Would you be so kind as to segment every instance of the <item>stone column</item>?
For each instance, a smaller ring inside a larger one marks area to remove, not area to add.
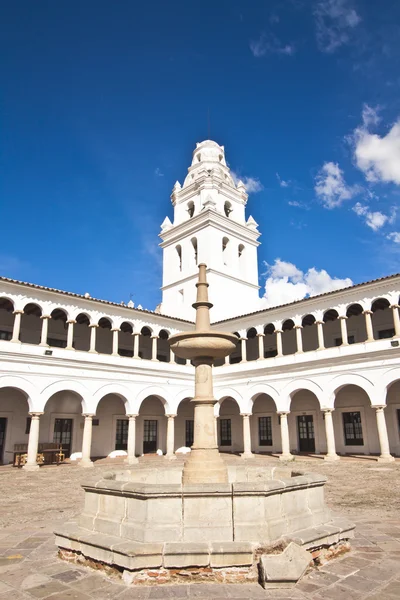
[[[129,414],[128,417],[129,417],[128,432],[128,439],[127,456],[124,463],[131,464],[136,464],[139,462],[136,456],[136,420],[137,414]]]
[[[74,324],[77,322],[74,320],[71,320],[67,321],[68,325],[67,338],[67,344],[66,349],[73,350],[73,340],[74,328]]]
[[[243,421],[243,433],[244,447],[244,451],[241,455],[242,458],[254,458],[254,455],[251,450],[251,437],[250,418],[251,414],[241,414]]]
[[[139,341],[140,333],[133,333],[134,342],[133,345],[133,357],[137,359],[140,359],[139,352]]]
[[[324,458],[324,460],[333,462],[341,459],[336,453],[335,439],[332,415],[333,409],[322,409],[324,414],[325,430],[326,434],[327,446],[327,453]]]
[[[372,311],[370,310],[366,310],[362,312],[365,316],[365,320],[367,336],[367,340],[365,341],[369,342],[374,341],[373,329],[371,315],[372,315]]]
[[[152,342],[152,356],[151,360],[153,361],[157,361],[157,344],[158,336],[151,336]]]
[[[320,350],[325,349],[324,338],[323,328],[324,322],[322,321],[316,321],[317,328],[318,342],[318,350]]]
[[[174,354],[171,348],[169,351],[169,362],[172,363],[174,362]]]
[[[277,353],[278,358],[279,357],[283,355],[282,346],[282,335],[283,331],[281,330],[277,330],[275,331],[276,335]]]
[[[167,450],[165,458],[170,459],[176,459],[174,452],[174,446],[175,442],[174,437],[174,423],[176,415],[174,414],[167,414]]]
[[[298,326],[295,326],[296,334],[297,352],[295,353],[303,353],[302,333],[302,327],[301,325],[297,325]]]
[[[11,342],[19,343],[20,342],[19,338],[20,332],[21,323],[21,319],[23,312],[23,310],[16,310],[12,313],[15,315],[14,317],[13,332]]]
[[[119,338],[118,340],[119,331],[121,331],[117,328],[115,328],[111,330],[113,335],[112,340],[112,355],[115,356],[119,356],[118,351],[118,344]]]
[[[96,329],[99,327],[98,324],[91,324],[93,325],[89,325],[90,331],[90,347],[89,352],[93,353],[97,353],[96,348]]]
[[[218,448],[218,420],[219,416],[215,416],[214,419],[215,439]]]
[[[393,456],[390,454],[390,450],[387,429],[385,417],[384,413],[385,405],[380,406],[374,406],[376,412],[376,416],[378,433],[380,448],[381,453],[378,459],[378,462],[391,462],[395,460]]]
[[[395,336],[396,338],[400,337],[400,323],[399,310],[399,306],[400,305],[396,304],[391,305],[391,306],[393,313],[393,319],[395,332]]]
[[[264,337],[265,337],[263,333],[259,333],[258,335],[257,333],[258,341],[258,349],[259,355],[258,360],[263,360],[264,358]]]
[[[84,425],[82,445],[82,456],[81,460],[77,463],[80,467],[89,468],[94,466],[90,458],[91,454],[92,430],[92,426],[93,414],[84,414]]]
[[[42,346],[48,346],[47,340],[48,334],[48,327],[49,319],[52,317],[49,315],[44,315],[40,317],[42,319],[41,340],[39,345]]]
[[[26,464],[22,467],[26,470],[30,471],[34,471],[39,469],[39,465],[37,463],[38,446],[39,438],[39,430],[40,416],[44,413],[40,412],[30,412],[31,419],[30,430],[28,443],[27,460]]]
[[[348,339],[347,326],[346,319],[347,321],[347,316],[341,315],[343,316],[339,316],[341,329],[342,345],[348,345]]]
[[[240,338],[241,342],[241,353],[242,357],[241,362],[247,362],[247,352],[246,343],[247,339],[245,338]]]
[[[227,366],[231,365],[230,364],[229,355],[225,357],[225,363],[223,363]]]
[[[287,417],[290,412],[277,412],[280,418],[281,438],[282,448],[282,452],[279,456],[279,460],[285,461],[289,461],[294,460],[293,456],[290,452],[290,445],[288,424]]]

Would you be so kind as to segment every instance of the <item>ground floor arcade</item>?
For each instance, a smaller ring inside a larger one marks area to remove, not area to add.
[[[151,395],[143,398],[134,413],[124,397],[112,392],[100,398],[94,411],[88,412],[84,399],[77,392],[66,389],[57,392],[49,397],[41,411],[35,411],[25,391],[12,387],[0,388],[0,459],[3,464],[13,463],[16,448],[25,447],[28,458],[27,468],[35,468],[37,455],[47,442],[61,447],[66,458],[78,453],[81,466],[90,466],[94,460],[112,455],[117,451],[127,452],[127,461],[133,464],[143,454],[163,453],[167,458],[173,458],[177,449],[191,446],[193,442],[193,405],[188,398],[182,398],[173,410],[162,396]],[[300,389],[291,394],[288,409],[283,411],[267,393],[255,393],[246,403],[246,410],[241,399],[222,394],[215,408],[215,425],[220,451],[242,454],[246,457],[266,453],[278,454],[284,459],[290,459],[292,455],[300,453],[324,455],[327,459],[336,460],[342,455],[374,455],[383,460],[391,460],[392,456],[400,456],[400,381],[395,381],[389,388],[381,404],[373,406],[365,390],[355,385],[346,385],[337,390],[332,408],[322,408],[316,395],[308,389]]]

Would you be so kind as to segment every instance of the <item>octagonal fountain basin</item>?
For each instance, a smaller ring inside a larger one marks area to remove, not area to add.
[[[257,580],[257,562],[264,549],[278,542],[285,543],[292,540],[307,549],[326,548],[352,538],[354,526],[346,520],[335,518],[324,502],[325,478],[314,473],[299,473],[285,467],[259,468],[245,465],[229,467],[229,483],[182,485],[180,468],[122,470],[107,474],[102,479],[84,484],[85,498],[84,510],[77,521],[59,527],[56,532],[56,543],[63,558],[91,563],[96,561],[130,573],[130,581],[142,581],[149,569],[163,574],[168,581],[176,580],[176,569],[206,569],[210,579],[214,573],[217,581],[221,569],[228,569],[230,576],[223,581],[234,581],[237,567],[241,566],[248,575],[248,580]]]

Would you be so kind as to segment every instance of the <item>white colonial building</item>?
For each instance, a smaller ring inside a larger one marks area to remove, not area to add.
[[[238,335],[238,349],[223,364],[215,363],[215,418],[220,449],[250,457],[257,453],[276,453],[286,460],[296,453],[323,454],[327,460],[337,460],[341,454],[370,454],[385,462],[400,454],[400,321],[399,314],[400,274],[278,307],[259,310],[257,251],[259,233],[254,218],[245,216],[247,196],[243,183],[234,183],[225,160],[224,148],[209,140],[197,145],[183,186],[176,182],[172,195],[174,220],[165,219],[160,233],[164,257],[162,305],[155,312],[0,277],[0,461],[8,465],[20,453],[28,452],[27,468],[36,468],[37,455],[60,445],[65,455],[82,452],[81,466],[90,466],[94,460],[117,450],[128,451],[128,462],[134,463],[140,455],[160,450],[170,459],[177,448],[192,444],[194,368],[174,358],[166,341],[171,334],[193,328],[195,289],[198,262],[207,263],[214,326]]]

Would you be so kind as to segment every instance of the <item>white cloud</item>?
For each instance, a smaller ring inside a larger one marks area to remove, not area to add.
[[[283,180],[277,172],[276,175],[276,176],[280,186],[286,188],[291,184],[291,181],[289,180]]]
[[[367,103],[363,105],[362,118],[363,122],[366,127],[370,125],[376,125],[378,124],[380,120],[380,116],[378,114],[379,106],[375,108],[370,107]]]
[[[390,240],[397,244],[400,244],[400,232],[391,232],[385,237]]]
[[[354,146],[354,155],[357,166],[365,175],[366,179],[370,182],[379,182],[394,183],[400,186],[400,117],[386,135],[381,137],[377,134],[373,134],[368,131],[365,120],[364,121],[365,125],[360,127],[355,130],[351,138]]]
[[[238,174],[231,170],[231,175],[236,185],[241,181],[242,181],[245,187],[248,194],[260,192],[265,188],[258,178],[242,176],[239,176]]]
[[[157,167],[154,172],[155,176],[159,177],[163,177],[164,175],[164,173],[162,173],[159,167]]]
[[[341,279],[330,276],[325,269],[319,270],[313,267],[304,272],[299,269],[292,263],[283,261],[278,258],[273,265],[267,265],[267,277],[265,285],[265,292],[262,301],[263,307],[277,306],[299,300],[309,296],[313,296],[327,292],[351,286],[353,283],[350,278]]]
[[[343,172],[337,163],[330,162],[326,162],[320,170],[315,179],[316,182],[315,189],[316,194],[326,208],[331,209],[341,205],[344,201],[352,198],[360,192],[360,187],[355,185],[350,187],[345,181],[343,177]]]
[[[360,17],[352,6],[351,0],[321,0],[316,3],[314,11],[316,30],[316,34],[318,46],[322,52],[332,53],[341,46],[349,43],[352,31],[361,21]]]
[[[353,207],[353,211],[360,217],[365,219],[365,224],[369,227],[374,231],[377,231],[382,228],[385,224],[389,224],[394,222],[396,215],[396,210],[393,208],[390,215],[385,214],[379,211],[370,211],[368,207],[357,202],[355,206]]]
[[[258,40],[254,40],[250,41],[249,45],[250,49],[254,56],[254,57],[259,58],[264,56],[267,54],[278,54],[285,55],[289,56],[294,54],[296,50],[294,44],[282,44],[278,38],[274,34],[270,33],[269,34],[263,33]]]

